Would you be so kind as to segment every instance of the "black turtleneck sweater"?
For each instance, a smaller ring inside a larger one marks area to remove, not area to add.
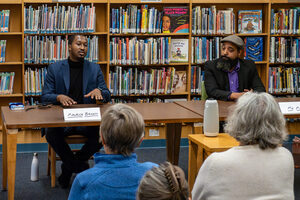
[[[81,62],[74,62],[70,60],[70,58],[69,57],[68,61],[70,69],[70,85],[69,92],[68,96],[70,97],[79,104],[82,104],[83,102],[83,61]]]

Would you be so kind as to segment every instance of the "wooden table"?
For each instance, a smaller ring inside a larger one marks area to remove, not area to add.
[[[203,118],[204,114],[205,99],[200,101],[187,101],[173,102],[199,115]],[[229,112],[233,109],[233,105],[236,103],[233,101],[222,101],[218,100],[219,114],[219,120],[221,121],[225,121],[227,117]],[[287,102],[300,101],[300,97],[296,97],[298,98],[275,98],[277,102]],[[300,118],[300,115],[285,115],[285,118]]]
[[[188,136],[189,142],[189,157],[188,176],[188,180],[190,191],[192,190],[197,174],[200,168],[204,161],[211,153],[216,152],[220,152],[225,151],[235,146],[239,146],[239,142],[237,141],[232,137],[227,134],[221,133],[223,134],[220,134],[216,137],[208,137],[203,134],[196,134],[190,135]]]
[[[100,122],[65,122],[63,118],[63,108],[60,106],[53,106],[47,109],[40,109],[36,108],[31,110],[12,111],[7,107],[1,107],[3,127],[3,176],[2,185],[4,190],[8,188],[8,199],[14,199],[15,180],[17,137],[18,129],[23,128],[60,127],[83,126],[95,126],[100,125]],[[146,123],[167,123],[167,134],[166,138],[167,154],[168,160],[174,164],[178,164],[181,132],[181,123],[186,122],[197,122],[202,121],[201,117],[197,114],[178,105],[173,103],[145,103],[141,104],[126,104],[136,109],[143,117]],[[100,105],[102,114],[112,104]],[[96,107],[99,105],[84,105],[86,107]],[[82,107],[83,105],[76,105],[75,107]]]

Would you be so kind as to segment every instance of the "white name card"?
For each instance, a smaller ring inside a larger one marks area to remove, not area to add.
[[[280,102],[278,103],[282,113],[285,114],[292,114],[290,115],[296,114],[300,114],[300,102]]]
[[[63,109],[64,116],[64,120],[67,121],[101,121],[100,107],[94,107],[92,108],[83,108],[67,109]]]

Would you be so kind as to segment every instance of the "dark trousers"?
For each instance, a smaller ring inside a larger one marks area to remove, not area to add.
[[[85,162],[95,153],[99,151],[102,146],[99,142],[99,126],[88,126],[86,127],[68,127],[48,128],[45,130],[46,134],[46,140],[60,157],[62,161],[69,170],[76,173],[82,171],[84,166],[84,162]],[[70,135],[84,135],[88,139],[86,143],[82,146],[81,150],[74,155],[69,145],[65,142],[65,137]]]

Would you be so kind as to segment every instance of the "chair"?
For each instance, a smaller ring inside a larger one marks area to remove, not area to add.
[[[47,171],[47,176],[50,176],[50,172],[51,174],[51,187],[53,188],[55,187],[56,173],[56,160],[60,160],[60,158],[56,156],[56,153],[52,147],[48,144],[48,154]],[[81,144],[86,142],[87,140],[87,138],[85,136],[81,135],[71,135],[65,137],[67,143],[70,144]],[[71,150],[74,151],[79,151],[77,150]]]
[[[206,100],[208,97],[207,92],[206,94],[205,84],[203,80],[201,83],[201,100]]]

